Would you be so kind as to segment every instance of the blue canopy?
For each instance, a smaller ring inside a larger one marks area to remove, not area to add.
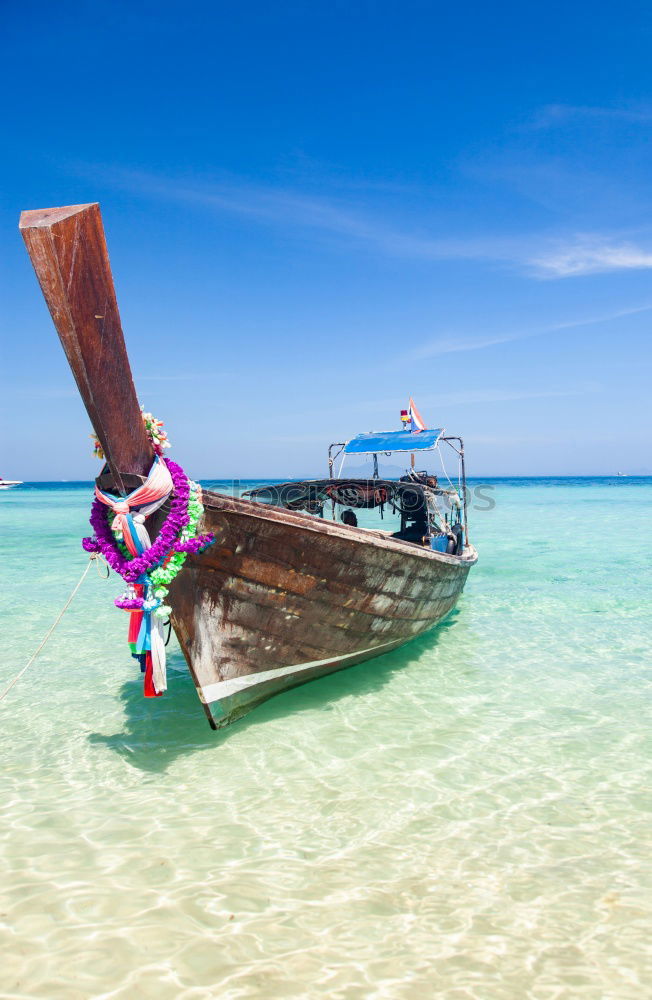
[[[443,433],[443,429],[429,429],[419,432],[415,432],[402,430],[393,432],[372,432],[360,434],[347,443],[344,450],[346,454],[364,454],[394,452],[419,452],[433,449]]]

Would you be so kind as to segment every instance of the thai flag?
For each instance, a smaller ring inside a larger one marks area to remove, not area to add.
[[[409,418],[411,423],[411,431],[417,433],[427,429],[422,417],[416,407],[412,398],[410,396],[408,411]]]

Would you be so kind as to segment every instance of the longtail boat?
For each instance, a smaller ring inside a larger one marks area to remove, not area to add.
[[[409,429],[393,432],[361,434],[329,448],[329,477],[255,489],[240,497],[204,489],[198,530],[214,542],[202,552],[180,545],[185,563],[169,587],[170,618],[210,726],[224,727],[273,695],[291,687],[394,650],[438,625],[455,606],[478,555],[468,538],[463,440],[422,426]],[[112,508],[114,520],[121,518],[139,554],[145,519],[152,539],[161,539],[163,521],[184,485],[170,488],[163,506],[133,501],[148,491],[154,469],[163,469],[136,397],[122,330],[98,203],[22,212],[20,224],[22,235],[106,463],[97,481],[96,495]],[[450,447],[459,463],[458,485],[442,487],[435,475],[414,470],[414,455]],[[375,463],[370,479],[335,476],[335,462],[339,456],[366,456]],[[411,466],[399,481],[379,477],[377,457],[388,453],[412,454]],[[358,526],[358,515],[375,508],[401,518],[396,531]],[[139,597],[131,617],[140,620],[141,667],[145,650],[156,647],[156,627],[145,629],[147,600]]]

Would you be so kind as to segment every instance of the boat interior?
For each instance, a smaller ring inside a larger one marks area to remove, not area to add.
[[[418,434],[404,431],[360,435],[348,442],[330,444],[328,455],[330,478],[267,484],[247,491],[242,495],[250,500],[341,522],[350,528],[379,530],[378,524],[365,524],[365,512],[374,511],[383,520],[387,518],[394,523],[392,528],[379,529],[394,539],[450,555],[461,555],[468,540],[466,530],[466,490],[463,443],[460,438],[445,437],[441,429]],[[415,452],[439,450],[441,443],[448,444],[456,456],[458,465],[457,485],[450,479],[440,452],[445,486],[441,485],[439,477],[425,470],[418,471],[414,468]],[[410,450],[412,464],[399,479],[380,478],[378,455],[388,456]],[[344,461],[349,454],[369,456],[373,462],[373,473],[369,478],[341,477]],[[341,457],[337,476],[334,466]]]

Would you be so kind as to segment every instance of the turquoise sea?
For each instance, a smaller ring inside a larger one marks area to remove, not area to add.
[[[220,734],[209,730],[177,647],[171,644],[172,676],[167,696],[143,701],[140,674],[126,647],[126,616],[112,606],[121,582],[91,573],[43,653],[0,705],[1,778],[0,994],[3,998],[153,1000],[280,998],[496,1000],[640,999],[652,992],[652,479],[491,480],[492,509],[471,511],[471,537],[481,554],[456,613],[438,630],[397,652],[286,693]],[[78,541],[87,531],[90,485],[28,485],[0,494],[2,642],[0,689],[26,664],[87,563]]]

